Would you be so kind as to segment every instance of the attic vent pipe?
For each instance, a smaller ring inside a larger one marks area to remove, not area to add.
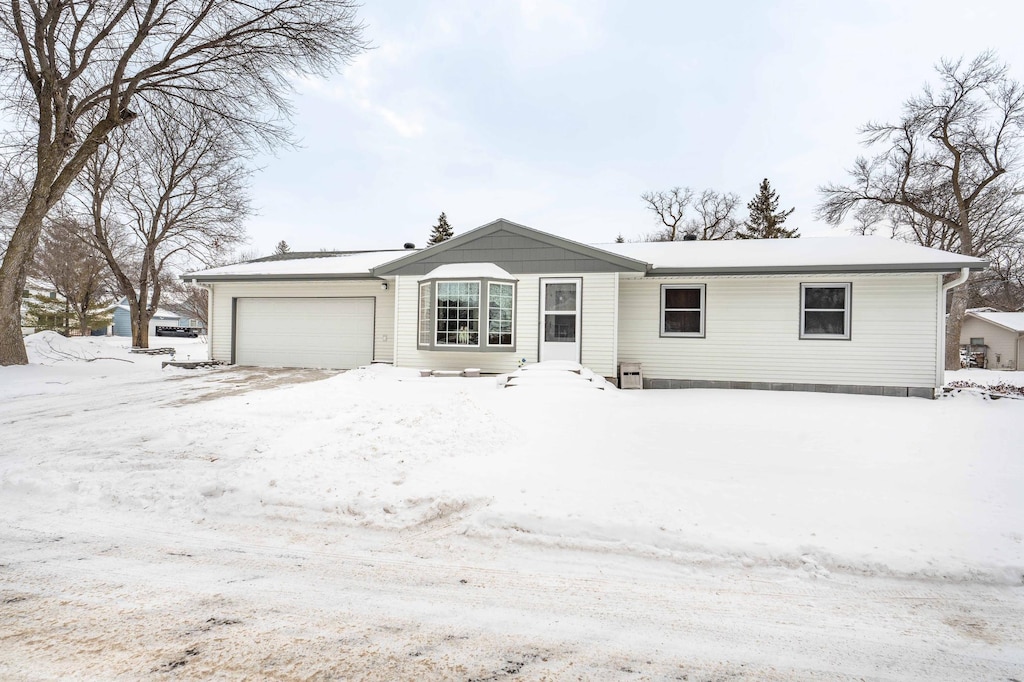
[[[411,242],[406,242],[404,245],[404,249],[408,250],[415,249],[415,244]]]
[[[682,241],[697,241],[697,235],[693,234],[684,234],[682,238]]]

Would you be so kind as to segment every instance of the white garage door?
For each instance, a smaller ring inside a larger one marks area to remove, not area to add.
[[[374,302],[373,298],[240,298],[236,300],[235,321],[235,361],[238,365],[348,369],[369,364],[373,358]]]

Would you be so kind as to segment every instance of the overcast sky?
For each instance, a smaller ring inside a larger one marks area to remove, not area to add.
[[[302,147],[261,158],[253,193],[260,214],[249,222],[252,248],[266,254],[283,238],[296,250],[400,248],[407,240],[423,245],[442,210],[458,234],[500,217],[587,243],[610,242],[620,233],[629,240],[656,228],[640,199],[641,192],[686,186],[738,193],[744,206],[766,176],[779,193],[783,208],[796,207],[788,222],[808,237],[842,233],[813,219],[819,184],[846,179],[845,171],[861,151],[857,128],[869,120],[895,120],[905,99],[933,77],[936,61],[995,48],[1017,78],[1024,78],[1024,3],[950,0],[707,2],[617,0],[366,0],[361,12],[373,49],[332,79],[302,81],[295,99],[295,131]]]

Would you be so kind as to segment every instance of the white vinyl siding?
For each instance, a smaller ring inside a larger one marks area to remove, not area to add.
[[[213,284],[210,307],[212,313],[209,326],[209,339],[212,359],[228,362],[232,360],[232,299],[244,297],[256,298],[268,297],[320,298],[325,297],[374,298],[374,325],[373,362],[389,362],[393,361],[394,311],[395,292],[393,287],[386,291],[381,290],[381,280],[357,280],[353,281],[286,282],[278,281],[250,282],[217,282]],[[411,341],[415,343],[415,321],[414,317]]]
[[[459,370],[478,367],[485,373],[501,373],[514,371],[522,358],[528,363],[537,362],[539,319],[539,282],[541,275],[516,275],[514,321],[515,351],[504,352],[494,349],[486,353],[473,351],[461,352],[456,350],[430,351],[417,348],[419,277],[396,277],[396,332],[398,336],[395,353],[396,366],[441,370]],[[615,357],[616,273],[571,274],[565,275],[544,273],[543,278],[572,277],[583,278],[581,320],[582,364],[600,375],[611,377],[615,375]]]
[[[618,361],[642,363],[644,378],[719,381],[915,387],[934,387],[936,382],[938,319],[935,312],[941,277],[935,274],[846,275],[842,279],[852,284],[850,318],[851,340],[838,343],[819,343],[800,338],[801,283],[834,283],[837,276],[750,276],[686,278],[637,278],[622,276],[619,285],[619,320]],[[665,284],[706,284],[704,339],[660,337],[661,286]]]
[[[1016,365],[1020,360],[1017,349],[1018,339],[1017,333],[998,326],[987,321],[968,316],[963,321],[960,340],[961,344],[969,343],[971,337],[984,337],[984,342],[988,347],[987,360],[989,369],[1020,369]]]

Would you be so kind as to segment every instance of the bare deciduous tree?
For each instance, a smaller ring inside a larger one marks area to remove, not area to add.
[[[22,176],[28,178],[28,193],[0,266],[0,365],[27,363],[19,322],[20,292],[46,216],[111,134],[133,121],[144,107],[199,111],[218,117],[238,134],[269,144],[287,139],[281,122],[288,114],[289,79],[296,73],[326,74],[365,48],[353,0],[116,0],[109,2],[12,0],[0,9],[0,79],[6,87],[4,103],[20,124],[16,132],[28,153]]]
[[[687,234],[695,234],[699,240],[716,240],[733,239],[741,223],[735,218],[735,212],[740,203],[740,197],[733,193],[719,193],[707,188],[692,202],[696,217],[688,222],[686,230]]]
[[[656,216],[663,226],[658,232],[647,236],[646,241],[675,241],[682,236],[682,229],[684,225],[688,208],[693,198],[693,189],[676,187],[668,191],[647,192],[641,195],[641,198],[646,205]]]
[[[194,318],[200,321],[203,327],[208,327],[208,313],[209,291],[204,287],[175,279],[168,287],[174,302],[174,309],[187,314],[190,318]]]
[[[69,311],[77,322],[79,334],[87,336],[94,324],[106,317],[101,311],[101,307],[110,303],[110,286],[106,264],[96,251],[83,239],[84,233],[83,227],[70,219],[58,219],[47,223],[34,259],[32,275],[46,282],[65,300]]]
[[[703,190],[699,195],[688,187],[677,187],[670,190],[644,193],[641,197],[649,210],[653,212],[663,227],[656,232],[645,236],[644,241],[677,241],[685,235],[692,235],[701,240],[717,240],[733,238],[739,224],[734,214],[740,200],[737,194],[730,193],[719,193],[710,189]]]
[[[936,90],[929,86],[906,102],[902,119],[895,123],[870,123],[862,129],[866,145],[879,151],[874,157],[856,159],[849,185],[831,184],[819,188],[823,197],[817,215],[835,226],[841,223],[851,209],[866,204],[882,207],[894,222],[896,233],[904,239],[973,256],[989,257],[1021,232],[1020,186],[1015,176],[1024,124],[1024,90],[992,52],[986,52],[969,62],[944,60],[937,67],[941,86]],[[968,299],[970,287],[954,288],[946,334],[946,369],[957,368],[960,330]]]
[[[212,264],[244,239],[243,222],[250,212],[246,188],[251,171],[241,163],[242,153],[237,138],[217,119],[191,111],[174,117],[159,109],[139,122],[131,137],[115,131],[109,144],[91,159],[73,193],[81,193],[83,205],[88,206],[92,244],[102,254],[130,308],[133,346],[148,347],[148,323],[159,306],[168,266],[184,259]]]

